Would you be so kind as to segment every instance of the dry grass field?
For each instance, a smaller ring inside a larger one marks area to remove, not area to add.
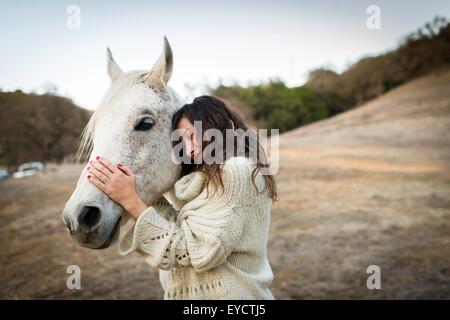
[[[450,72],[446,71],[416,80],[360,107],[332,118],[291,131],[281,136],[280,170],[277,176],[280,199],[273,207],[270,233],[269,256],[274,273],[273,292],[277,299],[349,299],[450,298]],[[73,244],[61,220],[61,210],[74,188],[81,169],[80,165],[49,165],[47,172],[32,177],[0,181],[0,266],[0,298],[17,299],[161,299],[162,293],[156,270],[148,267],[138,255],[119,257],[116,247],[101,251],[91,251]],[[81,290],[66,289],[66,267],[73,264],[79,265],[82,271]],[[366,286],[368,265],[378,265],[381,269],[381,290],[368,290]]]

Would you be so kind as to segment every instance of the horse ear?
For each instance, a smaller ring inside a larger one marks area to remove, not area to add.
[[[164,35],[164,43],[163,52],[155,63],[150,71],[145,78],[145,82],[149,85],[155,85],[155,81],[157,82],[156,85],[159,85],[165,88],[171,76],[173,67],[173,55],[172,50],[168,41]]]
[[[108,47],[107,49],[107,69],[110,79],[113,81],[120,77],[124,72],[122,70],[117,64],[114,60],[112,54],[111,50]]]

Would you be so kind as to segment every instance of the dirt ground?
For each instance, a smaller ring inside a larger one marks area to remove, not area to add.
[[[281,135],[280,170],[277,176],[280,199],[274,206],[272,211],[269,247],[269,258],[274,272],[273,293],[277,299],[379,299],[422,298],[435,299],[450,298],[450,72],[444,72],[409,83],[357,109]],[[151,268],[137,255],[120,257],[115,247],[100,251],[84,249],[73,243],[61,221],[60,212],[75,186],[81,165],[49,165],[46,173],[21,179],[0,180],[0,266],[0,298],[17,299],[162,299],[162,292],[156,270]],[[81,290],[69,290],[66,286],[66,267],[77,264],[81,269]],[[381,290],[368,290],[366,268],[375,264],[381,269]]]

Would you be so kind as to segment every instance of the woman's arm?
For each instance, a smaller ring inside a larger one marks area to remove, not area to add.
[[[248,191],[248,183],[251,172],[243,165],[230,162],[222,167],[224,187],[223,192],[218,191],[205,200],[194,200],[183,207],[177,215],[182,217],[176,222],[167,220],[160,215],[154,207],[146,207],[143,212],[139,212],[145,207],[137,201],[134,208],[133,201],[128,201],[126,206],[138,218],[135,224],[122,239],[119,248],[120,254],[125,255],[135,251],[145,256],[147,262],[155,267],[166,270],[175,266],[192,267],[198,271],[206,271],[223,263],[233,250],[241,237],[247,208],[252,198]]]

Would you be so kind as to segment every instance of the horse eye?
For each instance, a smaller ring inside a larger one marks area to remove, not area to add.
[[[151,129],[154,124],[153,119],[150,117],[145,117],[141,119],[134,128],[134,129],[139,131],[143,131]]]

